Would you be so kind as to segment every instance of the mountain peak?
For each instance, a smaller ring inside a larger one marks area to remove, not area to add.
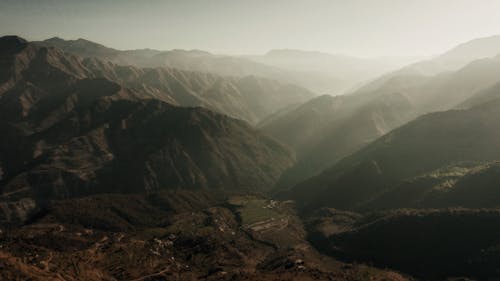
[[[334,54],[317,51],[308,50],[290,49],[272,49],[265,54],[265,56],[278,58],[282,57],[286,58],[287,57],[299,57],[311,59],[321,59],[330,58],[328,59],[337,58],[355,58],[353,57],[341,54]]]
[[[75,40],[69,40],[63,39],[59,37],[53,37],[42,41],[44,42],[52,45],[56,47],[64,49],[67,48],[90,48],[109,51],[115,51],[114,49],[107,47],[103,45],[83,38],[79,38]]]
[[[58,42],[65,41],[65,40],[59,37],[56,36],[45,40],[47,42],[56,42],[56,41]]]
[[[194,56],[211,56],[213,55],[209,52],[203,50],[195,49],[185,50],[187,49],[172,49],[174,50],[163,52],[166,53],[172,53],[185,55]]]
[[[5,53],[11,53],[16,52],[23,49],[28,43],[26,40],[20,37],[12,35],[8,35],[10,36],[6,36],[0,37],[0,52]]]
[[[465,59],[469,60],[474,59],[490,57],[494,57],[500,54],[500,35],[496,35],[492,36],[479,38],[463,43],[459,45],[447,52],[438,57],[443,60],[448,60]]]

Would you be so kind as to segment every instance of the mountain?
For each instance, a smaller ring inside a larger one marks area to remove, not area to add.
[[[285,75],[278,69],[261,64],[242,58],[220,55],[215,55],[205,51],[199,50],[187,50],[177,49],[166,51],[153,50],[149,49],[135,50],[117,50],[82,38],[75,40],[66,40],[56,37],[42,41],[34,42],[41,46],[58,48],[66,52],[86,58],[96,58],[112,62],[119,65],[131,65],[139,67],[167,67],[190,71],[211,73],[226,76],[241,76],[256,75],[264,77],[272,77],[281,79],[285,79]]]
[[[415,118],[424,114],[461,107],[468,100],[489,93],[496,93],[494,87],[500,80],[497,74],[500,70],[500,56],[477,60],[456,71],[445,72],[434,76],[421,76],[417,75],[395,76],[385,81],[378,87],[366,92],[359,92],[334,98],[326,96],[317,97],[293,109],[276,114],[269,119],[265,119],[259,126],[263,131],[290,146],[296,151],[298,158],[297,164],[283,175],[278,185],[282,187],[289,187],[309,177],[313,176],[381,136]]]
[[[500,202],[491,195],[498,191],[498,168],[500,135],[498,131],[496,120],[500,117],[500,99],[495,101],[466,110],[453,110],[425,115],[385,135],[359,151],[345,158],[320,174],[295,186],[288,195],[310,208],[325,206],[354,210],[370,210],[400,208],[441,208],[458,206],[475,208],[480,207],[496,207]]]
[[[175,105],[188,106],[202,106],[252,123],[256,123],[278,110],[292,104],[305,101],[315,95],[311,92],[299,87],[253,76],[235,77],[222,77],[218,75],[208,73],[186,71],[164,67],[150,68],[143,68],[127,65],[118,65],[108,61],[113,61],[119,64],[125,64],[123,57],[129,58],[129,53],[137,51],[125,52],[107,48],[101,45],[81,39],[73,41],[65,41],[61,39],[50,39],[46,41],[36,43],[36,45],[54,45],[69,53],[73,53],[86,57],[78,61],[86,75],[90,77],[104,77],[141,93],[145,96],[163,100]],[[159,62],[159,58],[153,61]],[[147,52],[143,50],[138,52]]]
[[[470,97],[457,106],[457,108],[464,108],[464,109],[473,107],[482,104],[493,101],[499,98],[500,98],[500,82],[498,83],[497,83],[491,87],[481,91]]]
[[[392,94],[379,99],[366,99],[365,97],[341,96],[334,97],[326,96],[315,98],[291,111],[261,126],[262,131],[274,137],[294,149],[297,155],[297,162],[292,168],[285,172],[278,183],[278,187],[283,188],[289,187],[320,172],[337,161],[361,148],[401,124],[410,120],[415,117],[411,102],[404,95]]]
[[[236,77],[255,76],[279,81],[286,84],[292,83],[307,88],[312,91],[316,91],[317,80],[316,75],[311,75],[305,76],[300,73],[296,73],[259,63],[243,57],[230,56],[224,55],[215,55],[205,51],[197,50],[186,50],[176,49],[167,51],[149,50],[129,50],[123,51],[110,48],[84,39],[70,40],[64,40],[56,37],[35,43],[44,46],[51,46],[59,48],[69,53],[75,54],[82,57],[93,58],[110,61],[116,64],[125,66],[150,67],[154,68],[161,67],[168,67],[188,71],[210,73],[219,75]],[[327,78],[320,78],[320,83],[331,83]]]
[[[254,76],[236,77],[223,77],[209,73],[195,72],[189,72],[176,69],[164,68],[145,68],[141,69],[129,66],[119,66],[93,59],[85,59],[84,63],[93,73],[124,85],[142,93],[147,96],[163,100],[176,105],[187,106],[202,106],[254,124],[265,118],[276,111],[295,103],[302,102],[313,96],[311,92],[299,87],[290,84],[286,84]]]
[[[461,44],[451,49],[446,52],[428,60],[420,61],[403,67],[395,71],[385,74],[371,82],[364,85],[358,89],[354,90],[353,93],[364,93],[372,91],[380,87],[389,80],[395,77],[416,76],[424,76],[422,77],[434,76],[444,72],[455,71],[460,69],[466,66],[473,61],[496,57],[500,54],[500,36],[492,36],[472,40]]]
[[[253,75],[283,81],[288,81],[287,74],[278,68],[271,67],[242,58],[224,55],[216,55],[205,51],[195,50],[172,50],[170,51],[164,51],[153,56],[150,60],[150,66],[167,66],[180,69],[192,71],[213,73],[225,76],[235,76],[239,77]]]
[[[434,59],[434,61],[446,66],[451,69],[457,69],[462,67],[469,62],[475,60],[485,58],[494,57],[500,54],[500,35],[495,35],[497,36],[486,37],[475,39],[461,44]]]
[[[81,57],[94,57],[103,60],[108,60],[120,65],[134,65],[140,67],[145,67],[150,66],[147,61],[153,56],[161,52],[161,51],[149,49],[143,49],[123,51],[107,47],[103,45],[84,39],[80,38],[76,40],[66,40],[56,37],[54,37],[46,40],[33,42],[41,46],[48,47],[55,47],[69,53],[77,55]]]
[[[251,60],[264,64],[299,73],[304,76],[316,76],[316,80],[310,80],[318,85],[310,87],[318,88],[317,92],[321,94],[340,94],[353,89],[368,81],[377,77],[385,73],[399,68],[418,59],[416,58],[394,58],[388,57],[371,59],[359,58],[343,55],[335,55],[321,52],[286,49],[278,49],[270,51],[264,55],[260,56],[248,56]],[[326,82],[331,79],[334,82]],[[305,79],[304,83],[309,82]]]
[[[450,209],[430,209],[424,210],[406,209],[364,214],[348,212],[331,209],[324,209],[313,214],[308,220],[307,227],[311,230],[312,243],[325,253],[334,255],[345,261],[369,262],[379,267],[389,267],[406,273],[423,280],[449,280],[450,276],[458,277],[462,280],[486,280],[498,278],[499,274],[497,265],[500,258],[499,246],[498,242],[500,215],[500,209],[474,209],[452,208]]]
[[[459,69],[465,66],[472,61],[494,57],[500,54],[500,36],[494,36],[474,39],[470,41],[461,44],[453,48],[442,54],[435,57],[430,60],[416,63],[407,67],[409,68],[419,72],[420,74],[429,75],[434,75],[446,71],[451,71]]]
[[[163,52],[151,50],[119,51],[82,39],[69,42],[57,38],[34,44],[16,36],[0,37],[0,237],[0,268],[4,279],[49,279],[124,280],[157,279],[180,280],[408,280],[398,270],[424,280],[439,280],[457,277],[483,279],[498,277],[498,244],[500,157],[500,135],[497,124],[500,116],[499,81],[500,56],[491,55],[431,76],[409,71],[383,79],[353,94],[340,96],[316,95],[298,86],[246,74],[251,65],[283,74],[315,72],[305,67],[312,61],[328,60],[330,55],[292,51],[274,51],[267,55],[286,64],[296,55],[297,59],[287,70],[239,58],[213,55],[200,50]],[[442,59],[451,65],[495,50],[460,46]],[[230,76],[209,73],[202,69],[233,72]],[[154,58],[161,67],[138,65]],[[393,270],[372,268],[359,262]],[[163,66],[179,64],[180,69]]]
[[[271,188],[283,171],[295,162],[289,150],[274,140],[258,132],[245,122],[199,107],[177,107],[150,96],[141,91],[102,77],[91,70],[81,58],[67,55],[56,49],[35,46],[18,37],[1,37],[0,42],[0,67],[3,71],[0,77],[0,130],[2,137],[0,141],[0,166],[2,170],[0,181],[2,221],[22,221],[33,211],[54,199],[78,197],[98,193],[148,193],[163,189],[234,189],[265,190]],[[174,88],[171,93],[181,95],[183,88]]]
[[[476,94],[489,88],[496,84],[499,80],[495,72],[500,69],[500,56],[475,60],[457,70],[443,72],[433,76],[407,75],[395,76],[385,81],[377,87],[367,92],[359,91],[352,95],[368,95],[372,96],[381,95],[389,93],[401,93],[408,97],[420,113],[425,113],[455,108],[468,99]]]
[[[83,57],[91,57],[110,61],[119,65],[132,65],[140,67],[169,67],[183,70],[218,74],[224,76],[233,76],[237,77],[252,76],[264,77],[286,83],[290,83],[298,85],[316,93],[336,95],[342,93],[351,88],[376,77],[388,71],[396,69],[413,60],[404,58],[398,59],[385,58],[381,59],[363,59],[339,55],[333,55],[315,52],[288,50],[273,50],[263,56],[239,56],[217,55],[201,50],[188,50],[176,49],[167,51],[149,50],[151,49],[121,51],[104,46],[100,44],[83,39],[71,40],[64,40],[56,37],[35,43],[44,46],[52,46]]]

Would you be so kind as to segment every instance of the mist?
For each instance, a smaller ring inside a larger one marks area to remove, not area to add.
[[[500,16],[500,1],[431,0],[288,0],[183,0],[105,1],[47,0],[4,0],[0,2],[0,280],[72,280],[111,281],[120,280],[227,281],[384,280],[391,281],[442,280],[500,280]]]
[[[357,0],[352,1],[326,0],[304,1],[296,0],[258,1],[237,1],[225,0],[203,1],[161,1],[157,0],[137,1],[80,1],[46,0],[36,1],[18,0],[5,0],[0,3],[0,23],[2,34],[16,34],[31,40],[40,40],[57,36],[67,39],[85,38],[118,49],[150,48],[163,50],[170,49],[200,49],[222,54],[262,54],[272,49],[297,49],[365,57],[396,56],[427,56],[439,54],[462,42],[475,38],[497,34],[500,21],[496,12],[500,7],[499,1],[487,0],[479,2],[470,0],[416,1],[394,0],[367,1]]]

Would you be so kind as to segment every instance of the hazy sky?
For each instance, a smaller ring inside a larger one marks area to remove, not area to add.
[[[459,43],[478,37],[500,34],[500,0],[258,0],[143,0],[78,0],[0,0],[0,34],[16,34],[33,41],[58,36],[67,39],[85,38],[119,49],[145,48],[166,49],[180,48],[189,49],[203,49],[218,53],[262,53],[274,48],[290,48],[350,54],[360,56],[413,55],[426,55],[440,53]]]

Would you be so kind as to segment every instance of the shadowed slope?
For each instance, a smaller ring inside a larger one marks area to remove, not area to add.
[[[3,219],[10,221],[21,220],[38,205],[55,198],[75,197],[95,193],[116,192],[120,193],[147,192],[168,188],[207,189],[240,189],[265,190],[272,187],[282,172],[294,162],[291,153],[277,142],[259,133],[244,122],[201,108],[179,108],[156,99],[133,87],[128,88],[104,78],[87,67],[82,59],[66,55],[57,49],[36,47],[19,39],[3,38],[0,43],[13,41],[15,52],[2,54],[2,63],[11,64],[0,94],[0,131],[3,136],[0,141],[1,182]],[[171,93],[178,94],[182,89],[173,89]]]
[[[495,164],[500,158],[500,137],[497,120],[500,116],[500,103],[497,99],[495,102],[467,110],[455,110],[425,115],[389,133],[363,149],[344,159],[319,175],[298,185],[291,190],[292,197],[311,207],[322,206],[351,209],[389,208],[396,206],[403,207],[419,207],[431,205],[437,207],[482,205],[478,202],[472,202],[473,198],[482,198],[485,205],[495,184],[487,185],[482,188],[477,187],[483,176],[487,178],[488,174],[496,173]],[[494,206],[500,202],[491,202],[486,206]],[[474,174],[477,180],[467,180]]]

